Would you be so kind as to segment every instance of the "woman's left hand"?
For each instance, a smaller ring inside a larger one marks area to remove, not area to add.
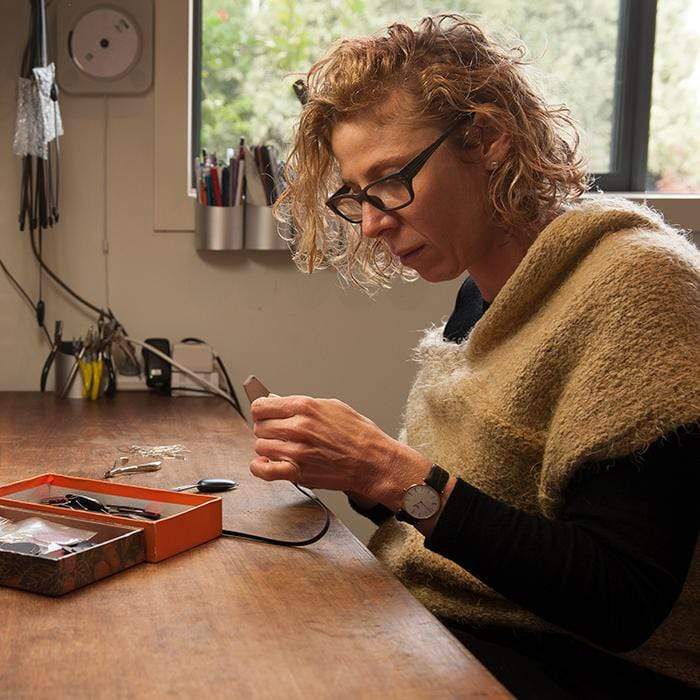
[[[426,460],[413,450],[387,435],[372,421],[337,399],[318,399],[305,396],[262,397],[252,403],[251,410],[256,438],[255,450],[258,455],[250,464],[250,470],[254,475],[266,480],[288,480],[303,486],[352,492],[376,501],[382,500],[379,495],[387,489],[387,482],[411,464],[404,464],[405,452],[411,452],[420,459],[419,471],[424,469]]]

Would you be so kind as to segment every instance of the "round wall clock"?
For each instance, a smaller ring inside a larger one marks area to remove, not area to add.
[[[57,74],[60,86],[68,92],[76,94],[129,94],[146,92],[152,81],[153,47],[153,8],[151,0],[119,0],[107,3],[94,0],[75,0],[71,3],[59,3],[57,11],[57,35],[58,56]]]

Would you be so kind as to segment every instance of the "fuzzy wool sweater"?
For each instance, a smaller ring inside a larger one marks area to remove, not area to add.
[[[441,328],[429,329],[415,352],[420,366],[405,410],[405,440],[424,455],[491,496],[530,513],[555,518],[560,512],[564,493],[584,464],[606,462],[643,450],[661,436],[700,420],[700,260],[695,248],[650,211],[620,200],[598,200],[569,209],[541,232],[518,267],[463,344],[444,343]],[[557,632],[558,628],[495,592],[466,570],[425,548],[422,535],[409,525],[390,520],[381,525],[369,547],[388,564],[414,594],[440,618],[471,626]],[[623,656],[641,665],[699,686],[700,579],[696,552],[682,592],[668,617],[643,645]]]

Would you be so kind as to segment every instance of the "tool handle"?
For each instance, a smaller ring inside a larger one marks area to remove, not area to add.
[[[43,366],[40,381],[40,390],[42,393],[45,392],[49,372],[54,361],[57,350],[57,346],[54,345],[51,350]]]
[[[61,399],[65,398],[68,392],[72,382],[79,368],[79,363],[82,359],[86,351],[86,346],[83,346],[78,354],[66,381],[60,394]]]

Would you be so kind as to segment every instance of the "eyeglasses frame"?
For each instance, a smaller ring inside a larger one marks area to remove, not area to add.
[[[350,223],[357,224],[362,222],[361,218],[357,221],[343,214],[337,207],[336,203],[343,199],[353,199],[361,205],[364,200],[381,211],[387,212],[396,211],[406,207],[414,201],[415,195],[412,182],[431,156],[456,127],[472,115],[462,115],[453,121],[447,129],[440,134],[437,139],[412,159],[398,171],[378,179],[368,184],[359,192],[351,195],[349,185],[344,185],[328,198],[326,204],[334,213]],[[399,180],[405,187],[411,197],[408,201],[395,207],[385,207],[380,199],[367,194],[368,190],[377,185],[388,180]]]

